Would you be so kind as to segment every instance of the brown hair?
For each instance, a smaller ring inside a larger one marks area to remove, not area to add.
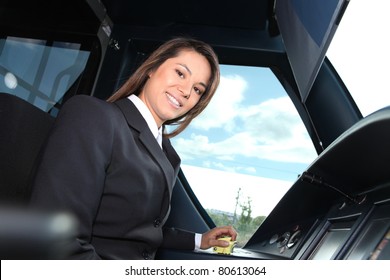
[[[112,102],[129,96],[133,94],[138,95],[142,90],[148,78],[148,75],[155,70],[168,59],[178,56],[181,51],[186,50],[193,50],[205,57],[210,64],[211,74],[209,82],[205,91],[202,95],[198,103],[188,112],[184,115],[174,119],[165,122],[164,125],[169,124],[178,126],[171,132],[164,135],[167,137],[171,137],[175,136],[184,130],[189,125],[191,121],[203,111],[210,101],[218,86],[220,79],[219,62],[217,56],[211,47],[207,44],[196,39],[179,37],[168,41],[163,44],[152,53],[130,77],[112,96],[107,99],[108,102]]]

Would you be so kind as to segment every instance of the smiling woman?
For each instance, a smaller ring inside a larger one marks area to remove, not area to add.
[[[139,98],[147,105],[159,127],[167,121],[179,118],[189,112],[199,101],[202,95],[206,90],[208,82],[211,76],[211,71],[210,66],[206,58],[202,55],[194,51],[188,51],[182,50],[178,56],[169,59],[165,62],[157,69],[152,71],[149,75],[149,81],[140,93]]]
[[[229,246],[217,238],[227,235],[234,241],[237,233],[229,226],[205,230],[201,233],[165,226],[170,210],[172,192],[180,167],[180,159],[170,143],[168,137],[158,138],[166,122],[174,120],[188,119],[188,123],[182,122],[179,128],[183,128],[196,116],[196,112],[201,112],[213,95],[219,80],[219,68],[215,53],[210,46],[201,41],[185,38],[177,38],[165,42],[146,59],[138,69],[113,96],[109,102],[90,96],[75,96],[65,103],[58,116],[49,135],[34,177],[30,204],[32,208],[44,211],[69,211],[79,222],[79,230],[72,240],[68,258],[79,259],[154,259],[158,248],[182,249],[191,252],[196,249],[207,249],[213,246]],[[202,84],[207,85],[202,95],[196,92]]]
[[[276,205],[300,174],[316,156],[315,149],[299,116],[289,97],[269,68],[221,65],[221,83],[213,99],[205,110],[180,136],[173,138],[172,142],[182,159],[182,169],[197,197],[217,225],[231,223],[239,230],[239,242],[238,246],[242,246]]]

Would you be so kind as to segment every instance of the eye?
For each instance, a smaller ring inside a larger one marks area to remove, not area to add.
[[[185,77],[183,73],[179,70],[175,70],[179,77],[184,78]]]
[[[196,92],[198,95],[202,95],[203,93],[203,92],[200,88],[196,87],[194,87],[195,94]]]

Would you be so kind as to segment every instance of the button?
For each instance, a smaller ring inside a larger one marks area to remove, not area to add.
[[[285,244],[286,246],[291,235],[290,232],[285,232],[278,241],[277,246],[279,248],[281,248],[285,246]]]
[[[301,232],[302,231],[298,230],[297,231],[293,233],[289,239],[289,240],[286,246],[287,246],[288,249],[292,248],[299,240],[301,235]]]
[[[142,252],[142,257],[146,260],[150,260],[151,258],[151,256],[149,252],[145,250]]]
[[[161,224],[161,220],[157,218],[158,219],[155,219],[153,223],[154,227],[159,227]]]
[[[270,238],[269,243],[270,244],[272,245],[273,244],[279,240],[279,235],[277,234],[275,234]]]

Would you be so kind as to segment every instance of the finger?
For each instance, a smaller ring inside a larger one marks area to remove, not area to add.
[[[224,240],[213,239],[209,240],[210,247],[216,246],[219,247],[226,247],[230,245],[230,243],[229,242],[225,240]]]
[[[214,246],[223,247],[227,247],[231,244],[227,241],[219,240],[216,240],[216,245]]]
[[[218,236],[226,235],[231,237],[233,241],[236,240],[237,234],[233,227],[229,226],[224,226],[226,227],[222,227],[216,228],[216,230],[215,234]]]

